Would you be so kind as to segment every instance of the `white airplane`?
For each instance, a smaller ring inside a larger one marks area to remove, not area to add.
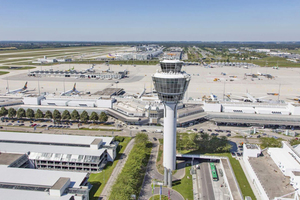
[[[210,97],[212,101],[217,101],[218,100],[217,96],[212,93],[211,93]]]
[[[7,86],[7,93],[5,94],[12,94],[21,93],[25,93],[27,90],[27,82],[26,82],[23,88],[18,89],[14,90],[11,90],[11,92],[8,88]]]
[[[264,102],[268,102],[268,100],[266,100],[262,99],[267,97],[269,96],[255,97],[253,96],[247,92],[246,95],[247,96],[242,96],[232,95],[229,93],[230,94],[226,96],[229,97],[230,97],[231,100],[239,100],[245,102],[251,102],[255,103]]]
[[[91,65],[93,66],[85,70],[87,72],[95,72],[94,65]]]
[[[61,96],[66,96],[75,94],[79,94],[80,93],[77,89],[76,91],[76,82],[73,87],[74,88],[65,92],[63,92],[62,91]]]

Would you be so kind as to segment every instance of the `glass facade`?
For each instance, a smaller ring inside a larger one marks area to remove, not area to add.
[[[166,63],[162,62],[160,63],[162,72],[163,72],[167,73],[171,71],[174,72],[180,72],[183,64],[182,62]]]
[[[182,100],[184,96],[184,94],[188,86],[190,79],[186,78],[163,78],[153,77],[153,81],[155,88],[156,92],[157,91],[159,99],[163,101],[169,101],[176,102]]]

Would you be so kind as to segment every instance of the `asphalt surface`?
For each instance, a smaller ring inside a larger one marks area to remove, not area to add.
[[[133,147],[134,141],[134,139],[129,142],[120,159],[116,165],[113,171],[104,188],[99,198],[100,200],[104,200],[108,199],[111,189],[116,180],[118,176],[121,172],[127,160],[128,156],[130,152]]]
[[[215,200],[214,192],[213,189],[211,173],[209,167],[209,163],[205,162],[201,163],[200,164],[200,169],[197,169],[197,177],[199,181],[200,185],[199,189],[200,193],[200,199],[211,200]]]

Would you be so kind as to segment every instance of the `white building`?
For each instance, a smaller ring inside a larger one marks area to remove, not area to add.
[[[290,177],[290,183],[294,188],[298,190],[298,195],[300,195],[300,156],[299,147],[296,147],[295,149],[291,146],[290,146],[288,142],[284,141],[282,143],[282,148],[270,148],[268,149],[268,153],[280,170],[284,175]]]
[[[243,157],[244,159],[248,157],[257,157],[261,154],[261,150],[259,146],[255,144],[243,144]]]
[[[89,171],[89,172],[102,170],[108,161],[114,161],[116,154],[116,149],[119,142],[115,142],[113,137],[96,137],[84,136],[64,135],[42,134],[7,132],[0,132],[0,152],[13,153],[26,153],[35,168],[80,171]]]
[[[69,199],[77,200],[89,200],[89,190],[91,186],[87,181],[88,175],[87,173],[72,172],[62,171],[50,171],[34,169],[18,168],[13,168],[6,165],[0,165],[0,199],[11,200],[19,199],[26,200],[71,200]]]

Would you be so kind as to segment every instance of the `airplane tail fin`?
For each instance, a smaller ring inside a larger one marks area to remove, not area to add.
[[[76,91],[76,82],[73,87],[73,91]]]
[[[26,90],[27,88],[27,82],[26,82],[23,88],[23,90]]]

